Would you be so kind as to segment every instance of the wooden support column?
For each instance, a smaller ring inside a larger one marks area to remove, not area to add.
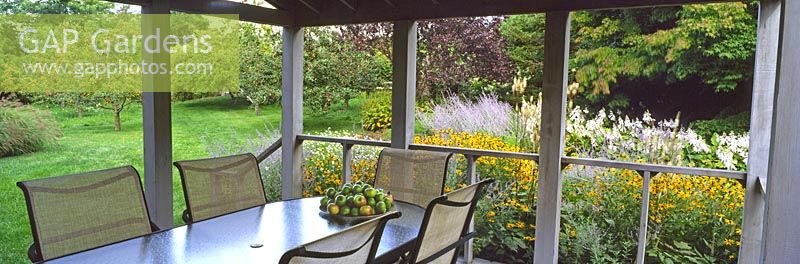
[[[414,124],[416,88],[417,23],[414,21],[396,21],[393,26],[392,49],[392,96],[391,147],[398,148],[407,149],[409,145],[413,143],[414,135]]]
[[[541,136],[538,183],[538,195],[536,213],[536,220],[534,262],[538,264],[557,263],[559,238],[561,194],[562,186],[561,159],[564,147],[566,104],[566,93],[568,66],[570,31],[570,17],[567,11],[546,12],[546,18],[544,46],[544,65],[542,99]]]
[[[766,179],[768,170],[770,140],[775,89],[777,54],[780,24],[780,0],[761,0],[759,10],[754,79],[752,96],[751,117],[748,163],[748,172],[745,187],[745,202],[744,207],[741,240],[738,263],[742,264],[753,263],[758,263],[761,254],[761,244],[765,201],[765,197],[758,179]]]
[[[303,133],[303,68],[304,30],[300,27],[284,27],[282,35],[283,42],[282,67],[282,97],[281,101],[282,111],[281,126],[282,132],[282,200],[302,197],[302,143],[297,139],[298,135]]]
[[[151,219],[161,230],[173,227],[173,214],[172,149],[170,78],[169,74],[142,75],[143,85],[142,104],[143,126],[144,180],[145,196]],[[159,28],[161,36],[169,35],[170,21],[165,17],[156,18],[145,14],[169,14],[170,6],[168,1],[153,1],[151,5],[141,7],[144,15],[141,20],[141,27],[143,35],[155,34],[155,30]],[[163,63],[170,64],[170,56],[168,52],[158,53],[149,53],[143,48],[142,56],[143,62],[154,63]]]
[[[782,4],[781,20],[779,34],[777,69],[777,85],[775,89],[771,141],[769,153],[768,181],[767,188],[763,236],[762,263],[774,264],[783,263],[797,263],[800,258],[800,227],[797,223],[800,218],[800,204],[797,199],[800,192],[800,136],[800,105],[797,101],[800,96],[800,33],[800,1],[790,0],[784,0]]]
[[[476,160],[481,157],[473,155],[465,155],[466,163],[467,163],[466,170],[467,180],[469,185],[476,183],[478,180]],[[473,239],[469,239],[464,245],[463,251],[464,249],[463,255],[464,263],[470,264],[474,262],[474,243]],[[469,232],[475,232],[475,225],[474,214],[471,220],[470,218]]]
[[[343,143],[342,145],[343,149],[342,158],[342,165],[343,177],[342,179],[344,183],[348,183],[352,182],[352,149],[354,145]]]

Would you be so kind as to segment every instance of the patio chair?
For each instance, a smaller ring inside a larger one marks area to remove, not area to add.
[[[331,235],[292,249],[283,254],[279,262],[281,264],[332,263],[352,264],[367,263],[373,263],[384,228],[387,222],[391,219],[397,218],[401,216],[401,212],[393,212],[361,223]]]
[[[131,166],[27,181],[17,182],[17,186],[22,189],[25,197],[34,241],[28,251],[28,255],[31,261],[35,262],[54,258],[116,242],[147,234],[157,229],[150,221],[138,172]]]
[[[182,218],[187,223],[191,223],[261,205],[267,202],[259,168],[255,156],[249,154],[244,154],[196,160],[180,161],[173,163],[179,170],[187,208],[183,213]]]
[[[393,195],[394,199],[415,204],[424,207],[433,199],[443,194],[446,177],[447,166],[452,153],[412,150],[389,148],[385,148],[380,152],[376,173],[375,181],[373,185],[377,188],[383,188]]]
[[[458,248],[475,236],[475,232],[468,232],[474,211],[483,187],[493,182],[491,178],[454,191],[439,197],[430,202],[426,209],[426,213],[421,224],[420,232],[415,243],[415,247],[406,257],[402,259],[400,263],[456,263]]]

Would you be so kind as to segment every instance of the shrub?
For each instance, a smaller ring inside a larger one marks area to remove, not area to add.
[[[186,101],[204,98],[208,97],[212,97],[219,96],[219,93],[210,93],[184,92],[173,92],[171,96],[173,101]]]
[[[206,149],[210,157],[216,157],[246,153],[251,153],[256,156],[264,151],[273,143],[281,138],[280,129],[274,129],[266,128],[264,133],[256,129],[256,137],[249,139],[244,142],[237,141],[236,133],[233,129],[233,135],[229,137],[221,139],[209,134],[203,136],[201,140],[205,143]],[[266,197],[268,201],[277,201],[281,200],[281,149],[279,149],[259,164],[264,185]]]
[[[0,157],[10,156],[34,152],[50,144],[56,143],[57,138],[61,136],[61,131],[59,125],[49,112],[41,111],[35,108],[26,106],[20,107],[0,107]]]
[[[715,177],[704,177],[670,174],[661,174],[654,177],[651,183],[648,226],[648,262],[659,262],[664,259],[671,259],[678,263],[694,263],[691,258],[709,258],[725,263],[735,259],[739,246],[741,211],[744,200],[744,189],[734,180]],[[585,168],[581,166],[572,166],[565,171],[562,212],[562,226],[560,244],[560,261],[567,263],[590,263],[633,262],[636,249],[641,199],[642,178],[635,171],[600,168]],[[692,250],[678,249],[687,247]],[[694,254],[684,254],[690,251]]]
[[[691,122],[689,126],[695,130],[701,136],[706,139],[711,139],[714,134],[728,134],[732,133],[739,134],[749,131],[750,119],[750,112],[743,112],[738,114],[727,117],[708,120],[699,120]]]
[[[362,126],[365,130],[372,131],[376,131],[389,128],[391,127],[392,106],[391,93],[387,92],[375,92],[367,96],[371,97],[362,105]]]
[[[496,96],[483,94],[474,102],[465,101],[458,97],[450,97],[443,104],[435,105],[430,113],[418,113],[418,122],[427,130],[432,131],[451,129],[457,132],[480,132],[496,136],[506,136],[511,134],[514,117],[512,107],[506,103],[499,101]]]

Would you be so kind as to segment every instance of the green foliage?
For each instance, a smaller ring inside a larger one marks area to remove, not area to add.
[[[468,100],[475,100],[479,99],[482,95],[491,94],[510,94],[510,85],[505,84],[492,80],[484,78],[476,77],[469,80],[467,84],[461,89],[459,94],[464,98]]]
[[[370,92],[391,80],[391,61],[383,52],[357,49],[352,43],[341,41],[339,33],[328,28],[318,28],[309,30],[306,39],[307,48],[306,53],[306,73],[305,84],[307,88],[305,98],[308,105],[315,109],[319,109],[321,114],[327,114],[331,105],[337,102],[343,102],[345,108],[349,107],[350,101],[361,92]]]
[[[625,10],[575,12],[573,28],[575,53],[570,66],[575,69],[574,80],[594,94],[609,94],[612,85],[618,82],[619,78],[661,80],[669,83],[692,78],[698,78],[719,92],[732,91],[741,83],[752,78],[752,64],[755,47],[756,15],[757,2],[736,2],[717,4],[691,5],[676,7]]]
[[[389,128],[391,127],[392,107],[391,93],[387,92],[376,92],[371,94],[362,107],[362,126],[365,130],[372,131],[376,131]]]
[[[50,144],[54,144],[61,133],[60,127],[50,113],[38,110],[32,107],[0,107],[0,157],[12,156],[27,153],[34,152]]]
[[[695,248],[691,247],[688,243],[675,241],[673,245],[664,244],[666,250],[661,251],[655,250],[651,250],[648,252],[648,256],[653,257],[658,260],[659,263],[668,264],[684,263],[707,264],[717,263],[716,259],[712,256],[701,253]]]
[[[185,92],[174,92],[171,97],[173,101],[187,101],[191,100],[204,98],[209,97],[213,97],[219,95],[216,93],[207,93]]]
[[[544,52],[544,14],[526,14],[507,17],[501,25],[500,30],[501,35],[507,42],[507,53],[509,57],[514,63],[519,74],[525,77],[529,77],[529,85],[536,87],[541,87]]]
[[[65,92],[56,92],[54,93],[24,93],[25,97],[32,103],[37,104],[42,104],[50,106],[58,106],[63,108],[72,107],[75,111],[76,117],[82,117],[85,111],[94,108],[88,97],[89,93]]]
[[[271,27],[265,26],[258,26],[248,23],[241,23],[240,46],[240,95],[244,97],[252,104],[257,116],[261,111],[261,106],[276,103],[281,99],[281,71],[280,34],[277,32],[273,32]]]
[[[706,139],[710,139],[714,134],[733,133],[740,134],[749,131],[750,121],[750,112],[743,112],[741,113],[723,118],[719,118],[708,120],[698,120],[690,123],[689,127],[693,129],[699,135]]]
[[[73,0],[69,1],[57,0],[2,0],[0,3],[0,14],[8,13],[17,14],[25,13],[46,14],[90,14],[109,13],[114,6],[111,2],[99,0]]]

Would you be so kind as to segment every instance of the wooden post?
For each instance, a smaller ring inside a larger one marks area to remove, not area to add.
[[[414,21],[396,21],[393,26],[392,49],[392,94],[391,147],[407,149],[409,145],[413,143],[414,135],[414,123],[416,88],[416,63],[417,41],[417,23]]]
[[[302,197],[302,144],[296,137],[303,132],[303,69],[304,29],[299,27],[284,27],[282,35],[283,43],[282,66],[282,97],[281,101],[282,111],[281,125],[282,133],[282,200]]]
[[[343,182],[346,183],[352,182],[352,151],[353,145],[344,143],[342,145],[343,148],[342,161]]]
[[[534,262],[538,264],[557,263],[559,238],[561,194],[562,185],[561,162],[564,144],[566,105],[566,89],[567,83],[570,31],[570,17],[568,11],[555,11],[546,13],[543,84],[542,97],[541,137],[538,184],[538,194],[536,220]]]
[[[775,90],[777,52],[780,23],[780,0],[761,0],[759,10],[754,81],[753,85],[747,179],[745,185],[745,198],[740,249],[738,263],[742,264],[753,263],[758,263],[761,253],[761,238],[762,238],[765,196],[759,185],[759,179],[766,179],[768,170],[769,152],[773,106]]]
[[[762,263],[774,264],[783,263],[797,263],[800,258],[800,227],[797,222],[800,217],[800,203],[798,203],[798,194],[800,194],[800,160],[800,105],[797,101],[800,96],[800,33],[800,1],[783,1],[779,34],[777,69],[777,85],[775,89],[771,139],[769,160],[767,189],[763,236]]]
[[[642,196],[641,206],[640,213],[640,224],[638,238],[637,251],[635,263],[640,264],[644,263],[646,247],[647,245],[647,231],[649,211],[650,190],[651,176],[651,171],[639,171],[638,174],[643,177]]]
[[[143,86],[142,100],[143,128],[144,177],[145,196],[151,219],[160,229],[172,228],[173,223],[172,141],[171,126],[171,107],[170,78],[169,74],[142,74]],[[142,12],[141,27],[143,35],[155,34],[155,29],[159,29],[162,36],[169,34],[169,20],[164,17],[156,18],[145,14],[169,14],[170,6],[168,1],[153,1],[152,5],[142,6]],[[148,53],[146,49],[142,49],[142,58],[144,62],[153,63],[163,63],[170,64],[170,56],[168,52],[156,53]]]
[[[478,180],[476,165],[476,160],[480,157],[473,155],[465,155],[466,163],[467,161],[466,172],[468,184],[473,184],[479,181]],[[464,263],[470,264],[474,262],[474,244],[472,238],[465,243],[464,248],[464,252],[463,256],[464,260]],[[469,232],[475,232],[474,222],[474,214],[471,220],[470,218]]]

